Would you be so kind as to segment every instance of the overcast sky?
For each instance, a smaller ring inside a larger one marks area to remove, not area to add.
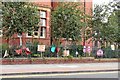
[[[94,10],[94,6],[95,4],[102,5],[109,4],[107,3],[114,1],[112,0],[93,0],[93,8]]]
[[[93,0],[93,4],[106,4],[114,0]]]

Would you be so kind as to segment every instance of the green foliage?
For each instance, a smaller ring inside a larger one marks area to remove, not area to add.
[[[71,55],[75,57],[77,55],[75,54],[77,50],[77,46],[74,42],[73,44],[69,46],[70,54]]]
[[[66,38],[68,40],[70,37],[73,41],[78,40],[82,39],[81,38],[81,31],[80,31],[82,28],[83,27],[87,24],[86,23],[82,21],[85,16],[83,12],[81,11],[79,7],[80,7],[80,4],[74,3],[69,3],[71,2],[65,3],[61,2],[57,8],[55,8],[55,9],[52,13],[51,19],[52,35],[53,38]]]
[[[81,56],[85,55],[83,53],[83,46],[82,45],[78,45],[78,46],[77,50],[80,56]]]
[[[42,55],[34,53],[33,52],[32,57],[40,57]]]
[[[6,43],[4,44],[0,44],[0,49],[1,47],[0,51],[0,55],[3,57],[6,49],[7,51],[9,49],[9,45]]]
[[[120,57],[120,55],[119,50],[114,50],[114,51],[110,49],[112,48],[108,47],[103,49],[104,53],[104,56],[107,58],[116,58]]]
[[[119,23],[119,18],[120,10],[115,8],[118,6],[115,6],[119,3],[115,3],[115,1],[112,1],[114,2],[108,4],[109,5],[104,5],[100,6],[102,5],[97,5],[94,10],[93,21],[93,29],[92,27],[93,31],[93,34],[94,40],[98,40],[110,42],[114,43],[119,44],[120,40],[119,42],[120,39],[119,34],[120,36],[119,30],[120,32]],[[94,34],[97,33],[97,35]],[[105,21],[106,20],[108,21]]]
[[[37,47],[39,43],[38,41],[34,41],[32,44],[29,40],[26,44],[26,47],[28,47],[32,53],[33,54],[37,54]]]
[[[67,58],[71,60],[72,58],[73,60],[73,56],[71,55],[67,56]]]
[[[50,48],[52,48],[47,46],[44,53],[44,57],[50,57],[51,52],[50,49]]]
[[[71,56],[76,57],[76,51],[78,51],[78,55],[83,56],[83,47],[84,46],[80,45],[73,44],[69,46],[70,54]]]
[[[37,7],[30,3],[20,2],[4,2],[2,3],[3,5],[2,13],[3,15],[3,35],[8,38],[9,36],[10,38],[13,34],[17,33],[28,32],[28,30],[29,28],[29,31],[33,31],[35,29],[33,28],[37,26],[39,22],[39,18],[38,11]]]

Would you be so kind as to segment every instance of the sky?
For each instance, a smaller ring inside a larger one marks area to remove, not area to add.
[[[114,1],[112,0],[93,0],[93,8],[94,10],[94,5],[97,5],[95,4],[99,5],[103,5],[108,4],[108,3]]]
[[[93,4],[106,4],[114,0],[93,0]]]

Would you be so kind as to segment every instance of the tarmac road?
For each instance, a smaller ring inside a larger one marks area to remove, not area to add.
[[[107,72],[86,72],[72,73],[62,73],[48,74],[30,74],[26,75],[28,74],[22,75],[5,75],[1,78],[118,78],[118,71],[109,71]]]
[[[111,62],[107,63],[80,63],[76,64],[78,63],[68,64],[32,64],[16,65],[2,65],[2,66],[1,70],[0,75],[1,73],[0,78],[92,78],[92,77],[95,78],[118,78],[118,63],[116,62]],[[21,80],[23,79],[19,79]]]

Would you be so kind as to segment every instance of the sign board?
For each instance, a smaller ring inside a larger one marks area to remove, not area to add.
[[[56,47],[54,46],[51,47],[51,52],[53,52],[54,54]]]
[[[83,51],[85,54],[86,52],[86,46],[84,46]]]
[[[78,51],[76,51],[76,55],[78,55]]]
[[[57,47],[56,50],[57,54],[60,50],[60,48]]]
[[[111,45],[111,49],[114,50],[115,50],[115,46],[113,45]]]
[[[99,49],[97,52],[97,56],[103,56],[103,50]]]
[[[69,56],[69,52],[70,54],[69,50],[64,50],[63,53],[64,56]]]
[[[90,46],[88,46],[87,51],[90,55],[91,52],[91,50]]]
[[[44,52],[45,52],[45,45],[38,45],[38,47],[37,51]]]

